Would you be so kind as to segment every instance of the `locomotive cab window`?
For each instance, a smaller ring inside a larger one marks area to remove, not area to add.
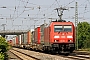
[[[59,32],[63,31],[63,26],[61,26],[55,25],[54,28],[54,32]]]
[[[72,26],[64,26],[64,31],[67,32],[71,32],[72,30]]]

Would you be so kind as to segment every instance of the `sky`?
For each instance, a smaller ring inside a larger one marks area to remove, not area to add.
[[[5,30],[29,30],[34,28],[34,24],[36,28],[38,26],[39,26],[44,23],[44,19],[46,22],[47,23],[48,23],[52,20],[55,20],[59,18],[57,14],[57,11],[54,9],[62,7],[67,9],[69,10],[65,10],[63,13],[63,17],[61,18],[67,21],[70,21],[74,23],[75,23],[75,17],[74,19],[75,15],[75,3],[78,2],[78,21],[81,22],[85,21],[90,23],[90,0],[0,0],[0,28],[1,26],[0,30],[4,30],[3,29],[4,26],[1,25],[5,24]],[[74,8],[70,8],[73,7],[74,7]],[[53,19],[50,19],[51,18]]]

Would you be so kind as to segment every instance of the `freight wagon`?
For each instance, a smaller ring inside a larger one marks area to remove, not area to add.
[[[15,36],[13,39],[14,45],[18,47],[25,48],[29,48],[31,43],[31,31],[26,32],[28,33],[24,33],[20,35]]]

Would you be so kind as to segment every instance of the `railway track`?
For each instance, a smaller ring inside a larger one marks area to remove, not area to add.
[[[71,54],[67,56],[59,55],[61,56],[72,59],[73,60],[90,60],[90,55],[81,55],[74,53]]]
[[[90,60],[90,53],[85,52],[87,53],[82,52],[78,52],[76,51],[72,53],[67,56],[66,56],[63,54],[57,54],[57,56],[62,56],[63,57],[70,58],[72,60]]]
[[[34,57],[21,52],[13,49],[9,51],[12,53],[22,60],[41,60],[39,59]]]
[[[86,54],[88,55],[80,54],[75,53],[75,52],[67,56],[63,55],[64,54],[59,54],[55,55],[42,53],[40,52],[36,52],[28,50],[20,49],[16,48],[12,48],[15,50],[13,51],[16,51],[25,55],[29,56],[29,55],[35,58],[38,58],[35,60],[39,59],[40,60],[90,60],[90,55]],[[30,59],[29,58],[29,60],[30,60]]]

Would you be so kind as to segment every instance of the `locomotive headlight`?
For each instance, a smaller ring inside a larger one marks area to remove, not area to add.
[[[58,42],[60,40],[54,40],[54,42]]]
[[[74,42],[72,40],[68,40],[68,42]]]
[[[54,36],[54,38],[59,38],[59,36]]]
[[[74,38],[71,36],[67,36],[67,38]]]

